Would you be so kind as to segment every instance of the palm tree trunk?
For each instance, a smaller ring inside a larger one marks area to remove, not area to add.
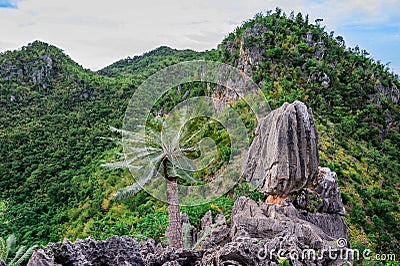
[[[168,209],[169,225],[167,229],[167,233],[169,237],[169,243],[170,247],[179,248],[183,248],[182,229],[181,219],[180,214],[180,207],[179,202],[178,189],[177,178],[168,176],[167,167],[167,160],[164,160],[164,176],[167,181],[167,193]]]

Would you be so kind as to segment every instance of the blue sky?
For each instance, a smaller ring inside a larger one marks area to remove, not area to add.
[[[18,7],[18,1],[16,0],[17,1],[5,0],[0,0],[0,8],[14,8],[14,9]]]
[[[119,59],[140,54],[162,45],[167,45],[179,49],[188,48],[196,50],[214,49],[222,39],[244,20],[253,17],[256,13],[280,7],[288,14],[292,11],[310,15],[310,22],[317,18],[324,18],[323,24],[328,32],[332,31],[344,37],[347,45],[352,47],[356,45],[368,51],[374,59],[388,64],[396,73],[400,73],[400,7],[400,0],[264,0],[145,0],[114,0],[111,5],[108,1],[88,0],[0,0],[0,51],[16,49],[37,39],[53,44],[65,50],[73,59],[87,68],[97,70]]]

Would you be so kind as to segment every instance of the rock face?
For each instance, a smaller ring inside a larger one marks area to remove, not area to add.
[[[7,80],[22,80],[33,85],[39,84],[42,88],[46,88],[50,82],[52,75],[54,75],[54,64],[53,60],[49,54],[45,54],[41,56],[36,58],[35,64],[28,64],[25,58],[18,58],[14,61],[11,60],[0,62],[0,79]]]
[[[29,266],[60,266],[62,265],[55,262],[55,258],[53,256],[49,256],[44,250],[41,249],[34,252],[28,263]],[[0,266],[2,266],[1,263]]]
[[[155,241],[153,239],[149,239],[146,241],[140,243],[140,251],[146,266],[167,266],[177,265],[188,266],[195,265],[199,258],[199,254],[194,251],[190,249],[176,249],[168,247],[164,248],[159,244],[155,244]]]
[[[197,241],[197,229],[193,226],[191,225],[189,221],[189,218],[186,213],[181,215],[182,227],[183,243],[185,248],[190,248],[194,246]]]
[[[287,195],[299,191],[314,181],[318,173],[319,158],[317,149],[318,135],[311,112],[302,102],[296,101],[291,104],[285,103],[282,107],[271,112],[259,125],[256,131],[256,136],[250,148],[245,173],[247,180],[262,191],[270,195]]]
[[[199,259],[199,254],[190,249],[185,249],[163,248],[160,244],[156,244],[152,238],[138,244],[137,240],[126,236],[120,237],[115,236],[103,241],[96,241],[92,239],[78,240],[74,243],[66,240],[62,243],[54,244],[34,252],[27,265],[30,266],[161,266],[174,265],[189,266],[194,265]]]

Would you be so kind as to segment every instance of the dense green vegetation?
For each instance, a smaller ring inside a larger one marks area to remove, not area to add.
[[[35,42],[17,51],[0,54],[0,236],[15,234],[21,244],[28,245],[35,243],[46,244],[50,241],[60,241],[64,236],[73,239],[91,236],[100,240],[115,234],[142,237],[154,237],[158,242],[163,239],[168,219],[166,205],[154,199],[142,191],[129,200],[114,201],[112,196],[117,189],[133,183],[133,179],[127,170],[110,171],[99,166],[105,161],[112,161],[121,148],[103,138],[119,136],[109,130],[109,126],[120,127],[129,98],[144,79],[163,67],[187,60],[207,59],[228,63],[243,69],[259,84],[272,108],[279,107],[284,101],[302,100],[312,108],[321,137],[320,149],[321,165],[329,167],[337,173],[348,215],[345,220],[350,228],[350,237],[353,245],[360,248],[371,247],[374,251],[400,254],[400,168],[399,97],[400,81],[398,75],[391,72],[386,66],[370,57],[367,52],[358,48],[347,48],[342,37],[326,32],[323,27],[311,24],[302,14],[285,16],[279,8],[274,12],[255,16],[226,37],[216,50],[199,53],[190,50],[180,51],[162,47],[143,55],[119,61],[96,73],[84,69],[55,47],[41,42]],[[214,202],[196,207],[185,207],[181,210],[187,213],[192,223],[197,226],[205,212],[211,209],[213,214],[224,213],[228,219],[235,198],[240,195],[249,195],[258,200],[264,197],[243,183],[229,193]],[[164,106],[166,111],[185,96],[185,88],[169,92],[164,103],[160,102],[155,108]],[[213,93],[200,84],[195,84],[188,97]],[[250,116],[244,117],[250,132],[255,128]],[[217,163],[223,164],[224,152],[222,147]]]
[[[258,15],[253,19],[245,22],[225,39],[219,47],[224,60],[234,65],[244,66],[248,65],[248,70],[264,92],[272,108],[276,108],[286,101],[301,100],[313,108],[321,138],[320,152],[321,164],[329,167],[338,173],[339,181],[348,213],[347,222],[350,227],[351,241],[358,246],[371,246],[376,252],[391,251],[399,253],[400,228],[399,201],[400,170],[399,157],[400,140],[399,127],[400,112],[399,107],[400,83],[398,75],[390,72],[386,66],[368,56],[367,52],[358,48],[346,48],[342,37],[326,33],[323,28],[317,25],[312,25],[300,14],[291,14],[288,19],[278,8],[275,13],[266,16]],[[250,64],[242,58],[247,56],[253,58],[253,63],[258,56],[259,65]]]

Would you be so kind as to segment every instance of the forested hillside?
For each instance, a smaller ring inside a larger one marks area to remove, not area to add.
[[[400,112],[399,108],[400,84],[399,76],[359,47],[347,48],[342,37],[326,32],[323,26],[310,24],[307,16],[291,14],[287,16],[278,9],[265,15],[258,15],[244,23],[224,39],[217,49],[200,53],[188,50],[179,51],[164,46],[143,55],[121,60],[95,73],[82,68],[58,48],[38,41],[17,50],[0,54],[0,236],[14,233],[22,244],[46,244],[50,241],[59,241],[66,237],[73,239],[91,236],[100,240],[112,235],[150,236],[161,242],[168,220],[166,205],[152,198],[143,191],[131,199],[120,201],[113,201],[113,194],[118,188],[130,184],[133,180],[128,171],[120,170],[110,171],[100,166],[103,162],[113,160],[121,149],[106,138],[119,136],[109,130],[109,126],[120,127],[128,101],[137,87],[151,74],[169,65],[183,61],[204,59],[218,61],[233,65],[252,77],[262,90],[272,108],[277,108],[286,101],[301,100],[311,107],[320,133],[320,150],[321,164],[336,171],[347,213],[346,221],[350,229],[350,239],[356,248],[370,247],[376,252],[393,252],[399,254],[400,228],[400,132]],[[261,193],[249,190],[248,185],[243,182],[226,195],[210,204],[181,208],[196,226],[206,211],[211,209],[214,214],[223,213],[228,217],[235,198],[241,195],[249,195],[256,200],[265,198]],[[183,89],[180,95],[169,94],[168,99],[177,102],[183,98]],[[207,94],[205,86],[199,86],[197,94]]]

